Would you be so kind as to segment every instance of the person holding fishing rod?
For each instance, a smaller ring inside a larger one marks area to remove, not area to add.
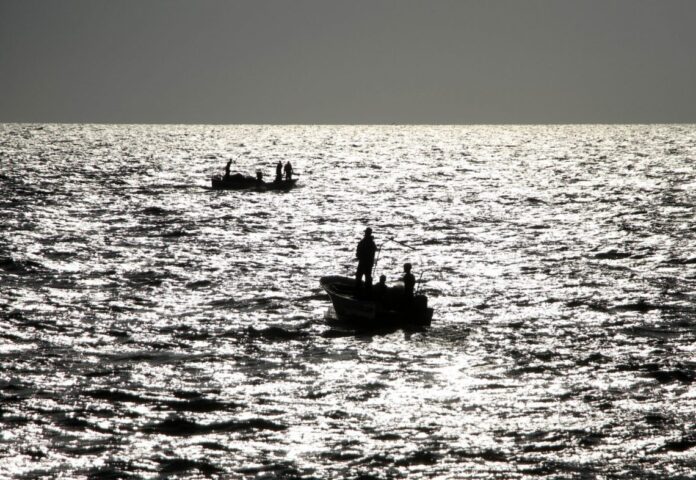
[[[365,279],[366,289],[369,293],[372,285],[372,272],[375,259],[375,254],[377,249],[372,234],[372,229],[367,227],[363,238],[358,244],[356,251],[356,257],[358,260],[358,265],[356,273],[356,289],[360,289],[361,285],[361,280],[364,275]]]
[[[411,263],[405,263],[403,266],[404,274],[400,279],[403,284],[403,292],[404,306],[407,307],[412,304],[416,294],[415,289],[416,281],[415,276],[411,273],[412,267]],[[394,242],[407,248],[414,251],[417,249],[408,245],[393,238],[389,238],[385,243],[390,242]],[[377,259],[379,259],[379,255],[384,244],[379,247]],[[380,286],[385,283],[382,279],[384,276],[380,277]],[[377,297],[385,297],[384,291],[383,293]],[[382,290],[386,290],[386,288],[382,288]],[[378,291],[380,288],[378,284]]]

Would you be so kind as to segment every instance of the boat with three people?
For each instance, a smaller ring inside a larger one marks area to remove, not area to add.
[[[405,293],[403,287],[397,286],[389,287],[380,292],[375,286],[369,287],[359,286],[354,278],[343,276],[325,276],[320,278],[320,284],[329,296],[333,306],[327,313],[326,318],[331,323],[339,323],[356,329],[374,329],[398,327],[407,327],[422,328],[430,325],[433,317],[433,309],[428,307],[428,299],[426,295],[417,294],[410,298]]]
[[[257,175],[256,177],[237,173],[230,175],[214,175],[211,180],[212,182],[211,188],[215,190],[238,190],[253,189],[261,191],[274,190],[278,190],[285,191],[296,187],[297,179],[275,179],[271,182],[267,182]]]

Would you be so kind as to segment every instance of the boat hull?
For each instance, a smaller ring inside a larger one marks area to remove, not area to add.
[[[355,280],[351,278],[340,276],[328,276],[320,278],[320,284],[328,294],[332,302],[334,321],[342,324],[359,328],[378,328],[408,326],[417,327],[430,326],[434,310],[427,307],[427,297],[419,296],[407,303],[402,296],[391,295],[391,298],[378,298],[371,292],[356,291]]]
[[[217,175],[212,177],[211,182],[211,188],[215,190],[238,190],[253,189],[262,191],[271,190],[288,190],[292,188],[296,185],[297,179],[287,180],[281,180],[270,182],[259,181],[256,177],[247,176],[239,174],[235,174],[228,177]]]

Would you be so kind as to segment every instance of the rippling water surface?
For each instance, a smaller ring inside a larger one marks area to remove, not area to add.
[[[381,478],[690,478],[696,474],[696,342],[695,274],[696,126],[354,127],[5,125],[0,133],[0,477],[82,477]],[[372,226],[378,244],[392,237],[417,249],[386,242],[378,269],[394,282],[404,261],[411,261],[436,312],[429,330],[354,334],[326,326],[322,315],[329,303],[317,282],[323,274],[352,274],[354,247],[366,225]],[[243,173],[262,167],[270,177],[276,161],[292,160],[302,186],[288,193],[210,191],[209,176],[220,171],[229,157]]]

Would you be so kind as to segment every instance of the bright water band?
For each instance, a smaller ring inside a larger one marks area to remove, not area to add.
[[[143,126],[0,125],[0,477],[203,476],[289,478],[518,478],[522,477],[593,478],[690,477],[696,468],[693,453],[696,403],[694,342],[696,126],[381,127]],[[423,288],[437,316],[427,331],[358,336],[327,326],[323,315],[329,300],[318,282],[326,274],[355,275],[355,246],[367,225],[373,226],[376,243],[397,239],[381,252],[378,270],[394,283],[408,260],[425,276]],[[209,181],[230,157],[243,173],[264,168],[270,177],[278,161],[290,161],[302,175],[299,187],[288,191],[215,191]]]

